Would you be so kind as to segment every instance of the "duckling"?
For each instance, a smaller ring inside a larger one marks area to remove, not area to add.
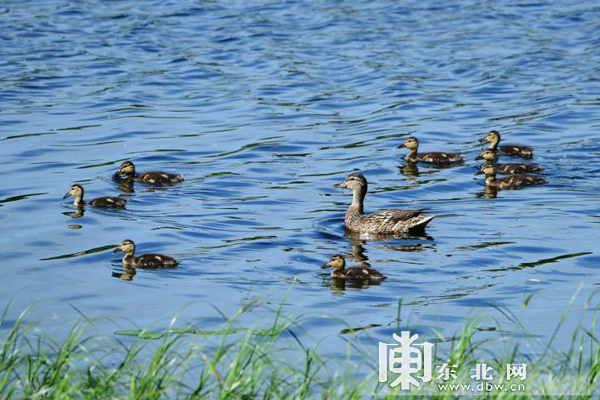
[[[462,162],[463,158],[460,154],[454,153],[435,152],[421,153],[422,154],[417,153],[419,145],[419,141],[414,137],[410,137],[405,140],[403,144],[399,145],[398,148],[408,148],[409,152],[405,159],[410,162],[416,162],[418,161],[436,164],[448,164]]]
[[[374,282],[378,282],[387,278],[380,272],[370,267],[364,266],[357,266],[345,269],[346,262],[344,256],[337,254],[332,256],[327,263],[321,266],[321,269],[333,268],[331,275],[333,278],[350,279]]]
[[[517,163],[508,163],[506,164],[495,165],[498,173],[505,174],[519,174],[531,172],[539,172],[543,171],[543,167],[536,165]],[[490,149],[487,149],[482,152],[480,156],[476,157],[476,160],[485,160],[487,164],[493,165],[497,162],[498,158],[498,153]]]
[[[124,175],[126,179],[136,179],[144,183],[155,184],[172,183],[176,183],[184,181],[183,176],[160,171],[152,171],[136,174],[135,165],[130,161],[126,161],[121,164],[118,172],[115,173],[113,177],[117,179]]]
[[[112,208],[118,208],[120,209],[125,208],[126,200],[119,197],[113,197],[105,196],[92,199],[87,204],[97,207]],[[71,196],[75,196],[74,206],[79,208],[84,206],[86,204],[84,200],[83,201],[84,191],[83,187],[79,184],[73,184],[70,189],[63,197],[63,200]]]
[[[124,252],[125,254],[122,260],[124,265],[139,268],[149,268],[172,267],[177,266],[179,262],[172,257],[160,254],[146,254],[139,256],[134,256],[136,245],[132,240],[126,239],[116,248],[111,252],[114,254],[118,252]]]
[[[425,227],[435,216],[425,216],[421,215],[424,210],[380,210],[368,215],[364,214],[363,202],[368,190],[368,184],[366,179],[361,173],[352,173],[340,184],[333,185],[334,188],[350,188],[353,192],[353,200],[345,215],[345,227],[351,231],[364,233],[385,234],[405,233],[414,231],[423,230]]]
[[[517,156],[529,159],[533,157],[533,148],[529,146],[513,145],[505,145],[499,147],[499,150],[506,154],[510,156]],[[501,139],[500,133],[495,130],[491,130],[487,135],[485,139],[490,143],[489,149],[498,152],[498,145]]]
[[[485,183],[487,187],[493,187],[499,189],[508,189],[531,185],[538,185],[548,183],[542,178],[537,176],[527,175],[511,175],[507,177],[498,179],[496,177],[497,170],[492,164],[486,164],[481,167],[481,173],[486,175]]]

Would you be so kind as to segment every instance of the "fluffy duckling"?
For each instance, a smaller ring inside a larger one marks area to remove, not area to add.
[[[124,265],[139,268],[151,268],[170,267],[174,267],[178,265],[178,261],[172,257],[160,254],[145,254],[137,257],[134,255],[136,248],[136,244],[131,240],[125,239],[118,247],[114,249],[112,253],[122,252],[126,253],[122,260]]]
[[[418,161],[436,164],[448,164],[462,162],[463,158],[460,154],[454,153],[434,152],[422,153],[418,153],[419,141],[414,137],[410,137],[405,140],[403,144],[399,145],[398,148],[405,148],[409,149],[409,152],[405,159],[410,162],[416,162]]]
[[[499,132],[495,130],[491,130],[484,139],[490,143],[489,149],[497,152],[499,148],[499,150],[504,153],[510,156],[517,156],[529,159],[533,157],[533,148],[529,146],[513,145],[505,145],[498,147],[499,142],[501,141],[501,137]]]
[[[537,176],[527,175],[513,175],[503,178],[496,178],[496,174],[497,172],[496,167],[490,164],[486,164],[481,167],[481,173],[486,175],[485,183],[487,187],[493,187],[499,189],[508,189],[531,185],[538,185],[548,183],[542,178]]]
[[[183,176],[160,171],[152,171],[136,174],[135,165],[130,161],[126,161],[121,164],[118,172],[114,174],[114,178],[119,178],[124,175],[126,179],[136,179],[144,183],[154,184],[175,183],[184,181]]]
[[[97,207],[112,208],[125,208],[126,200],[119,197],[113,197],[105,196],[92,199],[87,204]],[[63,200],[71,196],[75,196],[74,205],[76,207],[82,207],[87,203],[83,200],[84,192],[83,187],[79,184],[73,184],[68,191],[63,197]]]
[[[368,186],[366,178],[361,173],[352,173],[340,184],[333,185],[334,188],[350,188],[353,193],[353,200],[345,215],[345,227],[351,231],[363,233],[384,234],[407,233],[407,232],[423,230],[425,227],[435,216],[426,216],[422,215],[423,210],[380,210],[373,213],[365,215],[363,203],[368,190]]]
[[[536,165],[527,164],[519,163],[509,163],[505,164],[495,165],[497,172],[503,174],[519,174],[531,172],[539,172],[543,171],[543,167]],[[498,158],[498,153],[490,149],[485,149],[480,156],[476,157],[476,160],[485,160],[487,164],[493,165],[497,162]]]
[[[386,279],[386,276],[374,269],[366,266],[357,266],[345,269],[346,264],[345,259],[342,255],[338,254],[332,256],[327,263],[321,266],[321,269],[333,268],[331,275],[333,278],[350,279],[374,282],[378,282]]]

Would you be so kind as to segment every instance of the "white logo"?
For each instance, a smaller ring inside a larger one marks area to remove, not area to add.
[[[423,382],[427,382],[431,381],[432,363],[432,352],[433,344],[426,342],[420,344],[412,343],[419,338],[417,333],[411,337],[409,331],[402,331],[400,337],[393,333],[393,337],[398,343],[388,344],[379,342],[379,382],[388,382],[388,370],[393,373],[400,375],[389,386],[393,388],[401,384],[401,390],[408,390],[411,384],[419,387],[421,383],[411,376],[423,370],[423,375],[417,377]],[[423,348],[423,354],[419,348]],[[398,368],[396,364],[400,365]]]

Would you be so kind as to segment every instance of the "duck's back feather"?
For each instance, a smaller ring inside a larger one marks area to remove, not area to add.
[[[139,180],[145,183],[155,184],[166,183],[175,183],[180,182],[184,180],[183,176],[160,171],[148,171],[150,172],[141,173],[138,177]]]
[[[88,204],[96,207],[115,208],[124,208],[126,204],[126,200],[118,197],[103,196],[105,197],[100,197],[92,199]]]
[[[508,155],[512,156],[516,156],[526,158],[533,158],[533,148],[529,146],[513,145],[504,145],[500,147],[500,150]]]
[[[345,277],[349,279],[363,280],[374,281],[380,281],[386,278],[383,274],[376,270],[372,268],[362,267],[352,267],[345,270],[344,273]]]
[[[496,180],[496,186],[502,189],[507,188],[511,188],[523,186],[534,185],[538,185],[547,183],[545,179],[537,176],[525,175],[513,175],[507,177]]]
[[[426,153],[418,153],[416,159],[418,161],[437,164],[444,164],[462,162],[464,158],[459,154],[455,153],[433,152],[428,152]]]
[[[543,167],[536,165],[527,164],[511,163],[506,164],[502,164],[497,166],[497,172],[504,174],[521,174],[531,172],[539,172],[543,171]]]
[[[178,264],[178,261],[172,257],[161,254],[145,254],[135,258],[134,266],[144,268],[174,267]]]

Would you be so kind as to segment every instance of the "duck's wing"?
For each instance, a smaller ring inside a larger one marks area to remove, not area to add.
[[[435,216],[426,216],[422,215],[423,209],[415,210],[405,210],[385,209],[366,216],[371,225],[376,225],[377,229],[372,231],[381,233],[390,232],[406,232],[414,230],[423,229]]]
[[[409,210],[387,209],[383,209],[375,212],[369,215],[377,218],[384,219],[397,222],[400,221],[406,221],[420,215],[425,209],[413,210]]]

